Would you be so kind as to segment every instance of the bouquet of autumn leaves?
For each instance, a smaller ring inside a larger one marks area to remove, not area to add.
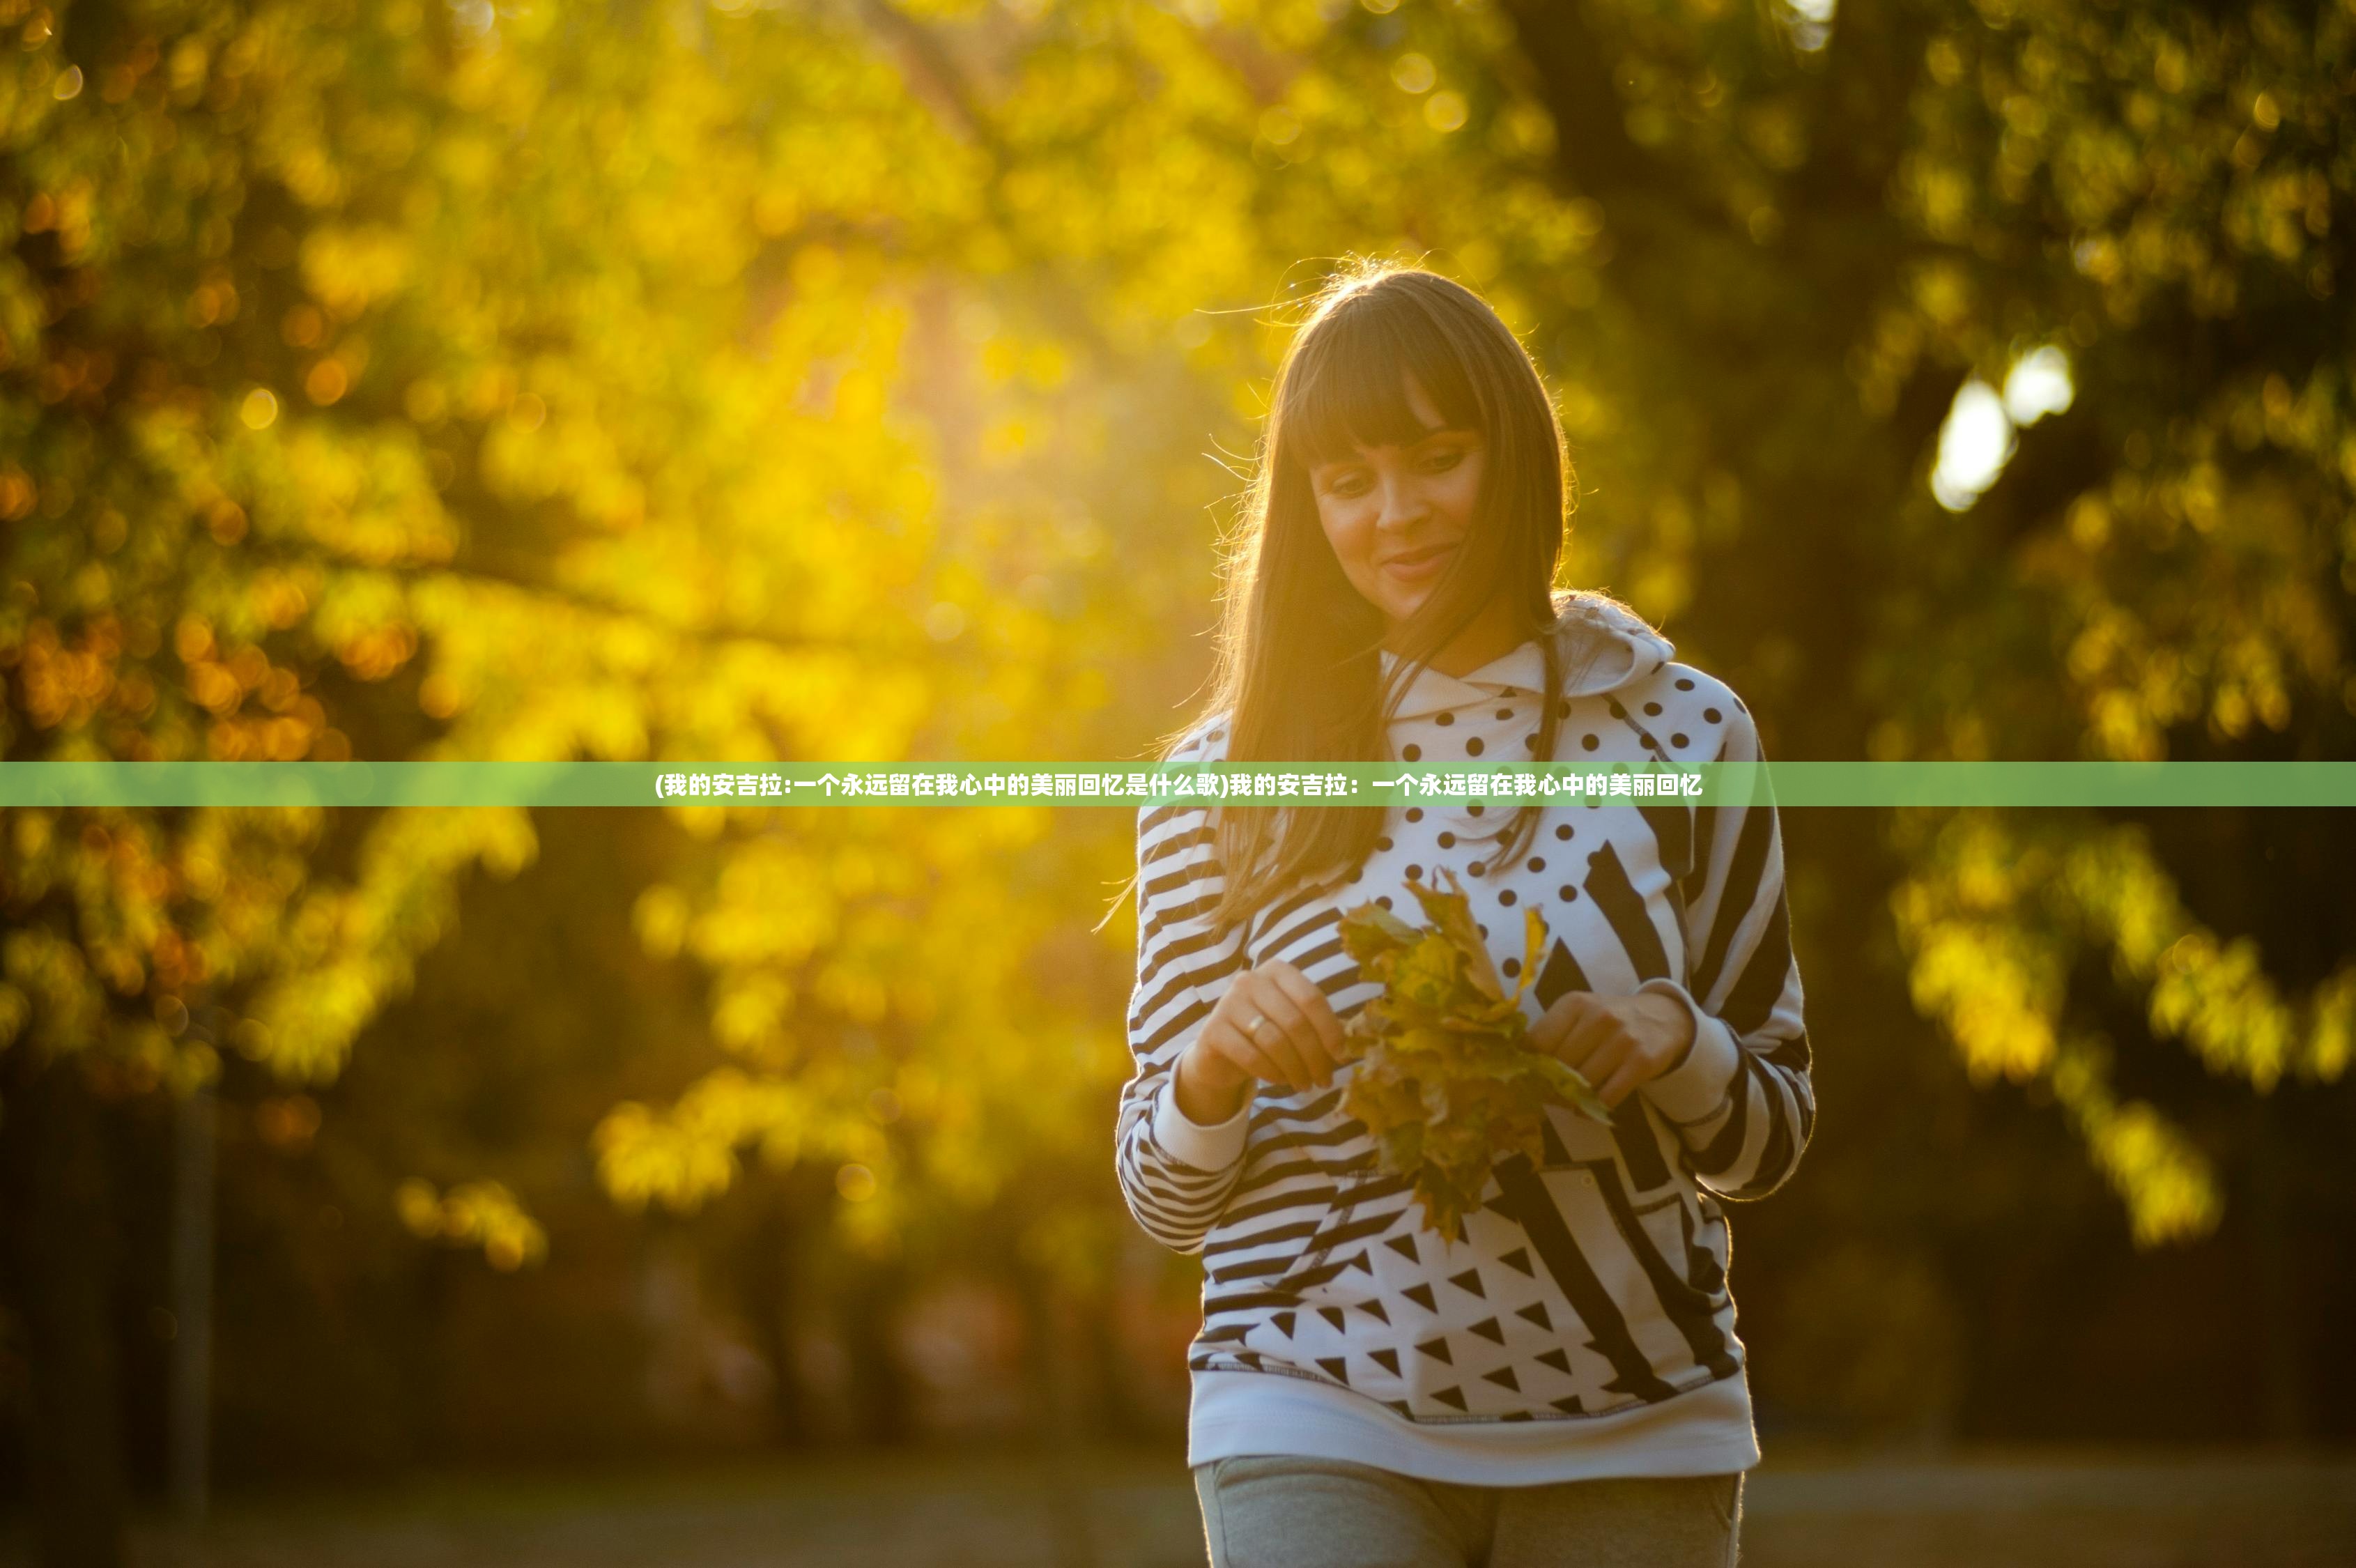
[[[1383,1170],[1410,1178],[1429,1225],[1451,1240],[1463,1239],[1462,1216],[1478,1205],[1496,1157],[1517,1153],[1541,1161],[1544,1105],[1558,1102],[1608,1123],[1611,1112],[1578,1070],[1526,1043],[1527,1025],[1519,1004],[1544,955],[1547,929],[1537,908],[1526,908],[1526,953],[1516,988],[1506,992],[1452,869],[1442,867],[1450,891],[1412,880],[1408,885],[1432,924],[1419,929],[1372,902],[1345,912],[1341,933],[1364,978],[1382,982],[1385,990],[1351,1017],[1344,1029],[1357,1065],[1345,1094],[1344,1108],[1375,1135]]]

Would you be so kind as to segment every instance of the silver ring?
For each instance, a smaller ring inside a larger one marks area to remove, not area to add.
[[[1257,1042],[1258,1030],[1267,1021],[1266,1015],[1257,1015],[1251,1024],[1247,1026],[1247,1035]]]

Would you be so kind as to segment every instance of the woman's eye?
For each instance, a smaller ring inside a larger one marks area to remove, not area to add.
[[[1460,464],[1463,455],[1461,449],[1434,454],[1426,466],[1431,472],[1443,472]]]

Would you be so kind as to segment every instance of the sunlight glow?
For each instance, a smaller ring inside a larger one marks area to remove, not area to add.
[[[1940,435],[1937,460],[1931,478],[1932,490],[1942,506],[1955,512],[1969,509],[1999,475],[2014,451],[2013,427],[2001,397],[1984,381],[1973,377],[1958,392]]]
[[[2073,401],[2074,390],[2067,360],[2060,349],[2048,344],[2021,358],[2008,375],[2002,394],[2005,409],[2014,424],[2025,427],[2048,413],[2064,413]]]
[[[1930,488],[1941,505],[1953,511],[1965,511],[1995,483],[2016,449],[2015,429],[2070,408],[2075,392],[2067,359],[2060,349],[2047,344],[2017,360],[2006,378],[2001,394],[1977,377],[1968,379],[1958,391],[1942,431]]]
[[[1828,40],[1837,8],[1837,0],[1784,0],[1785,24],[1794,44],[1801,49],[1813,52],[1823,48]]]

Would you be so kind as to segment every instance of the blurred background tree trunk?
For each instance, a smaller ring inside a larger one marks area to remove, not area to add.
[[[907,1441],[915,1432],[914,1391],[896,1341],[901,1310],[907,1297],[908,1281],[905,1269],[896,1261],[862,1258],[851,1262],[847,1285],[831,1305],[848,1360],[850,1396],[855,1428],[862,1441],[878,1444],[896,1444]]]
[[[72,1056],[45,1060],[34,1051],[19,1050],[0,1058],[9,1068],[0,1163],[5,1163],[10,1248],[8,1284],[28,1364],[26,1420],[27,1491],[37,1550],[45,1568],[116,1568],[125,1561],[124,1506],[126,1487],[114,1303],[115,1230],[102,1103],[86,1079],[86,1063]]]

